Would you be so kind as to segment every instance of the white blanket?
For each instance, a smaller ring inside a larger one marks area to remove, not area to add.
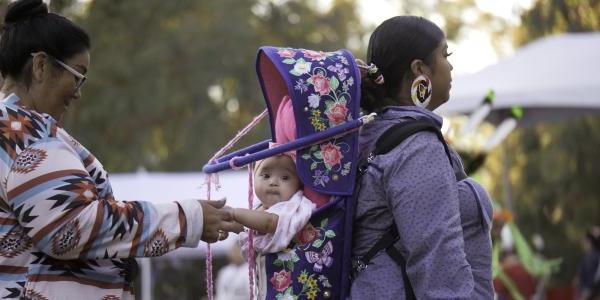
[[[277,203],[265,211],[278,215],[278,222],[276,230],[273,234],[255,234],[253,242],[254,249],[257,254],[274,253],[279,252],[287,247],[293,238],[308,222],[316,205],[307,198],[303,196],[303,192],[300,190],[293,195],[289,200]],[[242,253],[246,256],[248,247],[248,233],[243,231],[240,235],[240,241],[242,249]]]

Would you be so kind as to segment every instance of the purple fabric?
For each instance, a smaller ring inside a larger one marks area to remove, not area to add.
[[[274,142],[278,142],[275,125],[281,101],[286,95],[292,99],[296,128],[295,136],[299,139],[321,133],[326,130],[341,126],[358,118],[360,109],[360,73],[351,53],[344,49],[332,52],[262,46],[257,54],[256,69],[269,112]],[[296,162],[298,176],[304,184],[316,192],[331,195],[352,195],[356,173],[356,166],[354,166],[358,152],[357,146],[358,140],[356,134],[350,134],[325,141],[298,151]]]
[[[296,236],[292,243],[291,248],[277,253],[265,255],[265,266],[268,284],[266,299],[279,299],[284,295],[291,298],[307,299],[309,294],[313,295],[315,299],[341,299],[346,289],[349,265],[344,264],[344,257],[350,253],[346,243],[347,239],[346,215],[345,211],[349,209],[350,201],[345,197],[336,196],[327,204],[314,212],[309,222]],[[276,285],[278,277],[283,283]],[[303,273],[305,278],[301,279]]]
[[[353,257],[364,255],[395,220],[401,238],[396,245],[407,261],[407,273],[417,299],[493,299],[493,289],[491,281],[491,254],[490,221],[492,213],[491,202],[485,190],[471,179],[457,182],[443,146],[434,133],[420,132],[410,137],[389,153],[375,158],[363,178],[356,210],[352,253]],[[401,270],[386,253],[379,253],[372,262],[352,283],[351,294],[352,299],[404,299],[404,288]],[[432,112],[416,107],[388,107],[378,119],[362,128],[359,139],[361,156],[367,155],[373,148],[378,137],[391,125],[416,119],[427,118],[441,126],[442,119]],[[463,168],[457,154],[452,152],[455,168]]]

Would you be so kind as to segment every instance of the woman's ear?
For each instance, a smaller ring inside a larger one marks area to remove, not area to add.
[[[43,53],[41,53],[33,55],[31,67],[32,69],[32,82],[41,83],[44,79],[45,73],[48,72],[48,59],[47,55]]]
[[[410,67],[412,74],[414,77],[418,77],[420,75],[425,75],[429,77],[431,77],[431,70],[423,61],[419,59],[416,59],[411,62]]]

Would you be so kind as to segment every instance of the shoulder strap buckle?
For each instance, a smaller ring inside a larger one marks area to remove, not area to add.
[[[370,152],[368,155],[367,159],[367,163],[372,163],[372,162],[375,158],[375,156],[373,152]]]
[[[369,266],[360,259],[357,260],[355,260],[353,264],[354,264],[354,270],[356,273],[360,272],[364,270]]]

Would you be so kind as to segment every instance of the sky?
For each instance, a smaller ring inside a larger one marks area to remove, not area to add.
[[[496,62],[501,58],[492,45],[489,34],[485,30],[485,28],[471,28],[462,35],[462,39],[453,43],[449,43],[449,51],[454,53],[450,58],[454,68],[453,72],[455,76],[477,72],[483,68]],[[519,17],[517,11],[529,8],[533,5],[534,0],[476,0],[477,7],[485,12],[489,12],[497,16],[507,20],[512,24],[519,25]],[[387,19],[396,15],[399,10],[399,0],[359,0],[359,9],[364,22],[376,25]],[[509,39],[502,42],[502,53],[505,55],[511,55],[514,51]],[[443,20],[434,18],[431,20],[442,27],[443,25]],[[330,0],[319,0],[326,2]]]

